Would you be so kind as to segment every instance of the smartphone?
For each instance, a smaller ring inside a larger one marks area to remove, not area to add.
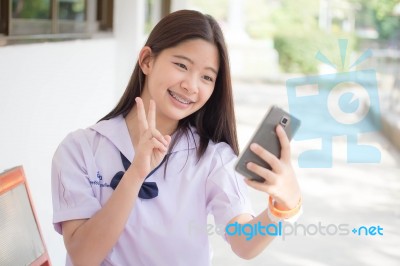
[[[245,149],[240,155],[235,167],[235,170],[247,178],[263,183],[265,179],[248,170],[246,166],[248,162],[253,162],[261,166],[271,170],[270,165],[250,150],[250,144],[255,142],[273,154],[278,158],[280,158],[281,148],[280,142],[278,137],[276,134],[276,128],[279,123],[282,126],[290,141],[300,125],[300,120],[289,114],[282,109],[276,106],[272,106],[271,108],[264,118]]]

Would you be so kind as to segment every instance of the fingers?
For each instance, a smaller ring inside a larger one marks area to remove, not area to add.
[[[151,141],[153,145],[153,149],[154,148],[158,149],[163,152],[167,152],[168,150],[169,145],[171,140],[171,137],[168,135],[163,136],[157,131],[159,135],[158,134],[156,138],[155,136],[151,138]]]
[[[136,97],[135,99],[137,107],[138,125],[141,136],[148,128],[148,125],[145,112],[144,105],[142,100],[140,97]]]
[[[158,138],[153,137],[151,140],[153,147],[154,148],[158,149],[163,152],[167,152],[168,148],[167,146],[162,143],[162,142],[157,139]]]
[[[280,159],[273,154],[256,143],[252,143],[249,149],[269,164],[274,172],[280,173],[283,168],[282,162],[286,163],[290,163],[290,143],[285,131],[282,126],[278,125],[276,131],[278,137],[281,145],[281,155]],[[257,165],[253,164],[249,164],[252,168],[251,170],[262,177],[266,176],[269,170]]]
[[[274,180],[274,174],[269,170],[254,163],[250,162],[246,164],[247,168],[248,169],[259,176],[265,179],[267,181],[265,182],[272,183]]]
[[[278,125],[276,129],[276,132],[280,142],[281,146],[281,160],[285,161],[286,162],[290,162],[290,144],[289,140],[285,131],[281,125]]]
[[[281,167],[279,159],[273,154],[266,150],[258,144],[256,143],[252,143],[250,146],[250,150],[253,152],[270,165],[272,169],[276,171],[280,171],[281,169]]]
[[[170,139],[168,140],[156,129],[156,105],[154,100],[150,100],[147,116],[147,119],[143,101],[140,97],[136,97],[135,101],[137,105],[137,113],[138,117],[140,134],[146,139],[153,141],[153,139],[157,140],[157,145],[153,146],[162,150],[167,149],[169,145]],[[164,146],[162,149],[159,145],[158,142]]]
[[[165,138],[158,130],[154,128],[150,128],[151,136],[155,138],[163,144],[163,145],[168,146],[169,144],[169,143]]]
[[[295,174],[290,162],[290,142],[282,126],[278,125],[276,131],[281,147],[281,155],[279,159],[273,154],[254,142],[250,145],[250,149],[263,160],[271,166],[272,170],[270,170],[254,163],[248,163],[247,168],[254,173],[264,178],[267,181],[262,183],[245,178],[245,183],[249,186],[257,190],[262,191],[267,193],[283,206],[290,209],[298,203],[298,199],[300,194],[300,190],[296,180]]]
[[[167,142],[168,146],[170,144],[171,140],[171,136],[167,135],[164,136],[164,137]]]
[[[155,100],[150,100],[149,103],[149,107],[147,119],[148,125],[150,130],[153,137],[160,141],[163,145],[167,147],[168,146],[168,142],[167,141],[164,137],[156,128],[156,105],[154,101]]]
[[[244,178],[245,183],[249,186],[257,190],[267,192],[269,195],[270,193],[270,186],[266,186],[265,183],[261,183],[256,181],[249,180],[251,179]]]
[[[152,100],[149,101],[149,106],[147,119],[149,128],[153,130],[154,129],[156,128],[156,106],[154,101]]]

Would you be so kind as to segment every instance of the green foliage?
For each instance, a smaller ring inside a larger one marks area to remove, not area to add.
[[[270,22],[275,26],[273,31],[274,45],[279,55],[279,61],[282,71],[309,74],[318,72],[318,62],[314,57],[319,48],[318,41],[322,33],[318,29],[318,23],[317,19],[318,11],[318,0],[300,0],[296,1],[282,0],[277,8],[271,13]]]
[[[315,58],[315,57],[318,52],[322,53],[330,62],[336,66],[337,71],[344,71],[348,70],[350,64],[352,63],[349,55],[353,52],[356,46],[355,38],[350,35],[341,34],[341,36],[337,36],[320,31],[316,31],[305,34],[294,34],[290,35],[286,34],[276,34],[274,41],[274,48],[279,52],[279,61],[282,71],[292,73],[314,74],[318,73],[318,66],[322,63]],[[338,39],[344,39],[348,40],[347,53],[345,60],[342,65],[338,43]]]
[[[257,39],[269,39],[272,37],[276,27],[274,23],[271,22],[270,18],[274,10],[269,1],[261,0],[253,0],[251,1],[246,1],[244,6],[245,10],[246,26],[246,31],[252,38]]]
[[[270,21],[272,23],[275,25],[275,29],[274,34],[280,34],[283,32],[290,32],[298,34],[312,32],[318,29],[318,24],[319,0],[299,0],[295,1],[289,0],[282,0],[280,6],[271,14]]]
[[[292,73],[314,74],[318,72],[318,67],[321,63],[314,57],[319,50],[336,66],[338,71],[342,71],[350,63],[346,62],[343,67],[342,64],[338,46],[338,39],[348,39],[348,54],[354,49],[355,44],[353,35],[342,31],[341,27],[333,22],[331,32],[325,32],[320,29],[318,24],[319,10],[319,0],[300,0],[296,1],[286,0],[282,0],[276,8],[271,14],[269,20],[274,26],[272,33],[274,40],[274,46],[278,53],[280,66],[282,71]],[[350,56],[345,57],[348,60]]]
[[[35,19],[49,19],[51,16],[50,4],[50,0],[31,0],[27,1],[19,0],[12,0],[12,13],[14,18]]]
[[[274,45],[279,54],[279,62],[281,69],[285,72],[301,73],[308,74],[317,72],[317,62],[313,58],[311,51],[307,48],[312,46],[312,38],[307,38],[296,36],[276,36],[274,40]]]
[[[393,13],[394,7],[399,4],[400,0],[331,0],[332,24],[330,31],[325,33],[319,26],[320,6],[321,0],[278,0],[274,1],[266,0],[256,0],[248,1],[242,0],[247,33],[254,39],[273,39],[275,48],[279,54],[280,65],[283,71],[310,74],[318,72],[318,67],[321,63],[315,59],[315,54],[320,51],[334,64],[338,66],[338,72],[343,70],[337,43],[337,39],[348,39],[348,54],[355,50],[357,44],[354,32],[349,33],[343,32],[343,23],[347,20],[351,22],[351,17],[355,16],[357,26],[364,26],[364,28],[375,28],[379,34],[379,39],[390,39],[400,33],[400,16]],[[221,1],[203,0],[188,0],[204,12],[209,13],[220,20],[226,20],[230,3],[226,0]],[[344,68],[350,64],[346,61]],[[351,56],[346,56],[348,61]]]
[[[359,5],[360,9],[359,15],[357,18],[358,23],[365,27],[372,27],[376,29],[379,35],[379,39],[390,39],[396,35],[396,31],[400,31],[400,18],[399,14],[394,14],[394,9],[396,5],[400,4],[400,0],[350,0],[350,1]]]

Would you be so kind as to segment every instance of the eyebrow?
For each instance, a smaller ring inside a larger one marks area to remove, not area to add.
[[[173,55],[173,57],[178,58],[185,60],[186,60],[192,64],[194,64],[194,61],[187,57],[182,55]],[[218,75],[217,69],[216,71],[214,68],[210,67],[205,67],[205,69],[207,69],[211,71],[216,75]]]

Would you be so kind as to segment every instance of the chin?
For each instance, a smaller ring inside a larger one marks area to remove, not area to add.
[[[166,116],[171,120],[180,122],[179,121],[189,116],[198,111],[199,110],[185,110],[185,112],[182,112],[182,110],[170,110],[167,114]]]
[[[165,113],[165,118],[166,118],[172,122],[175,121],[179,122],[181,120],[188,116],[189,115],[182,114],[178,114],[175,112],[167,112],[169,113]]]

